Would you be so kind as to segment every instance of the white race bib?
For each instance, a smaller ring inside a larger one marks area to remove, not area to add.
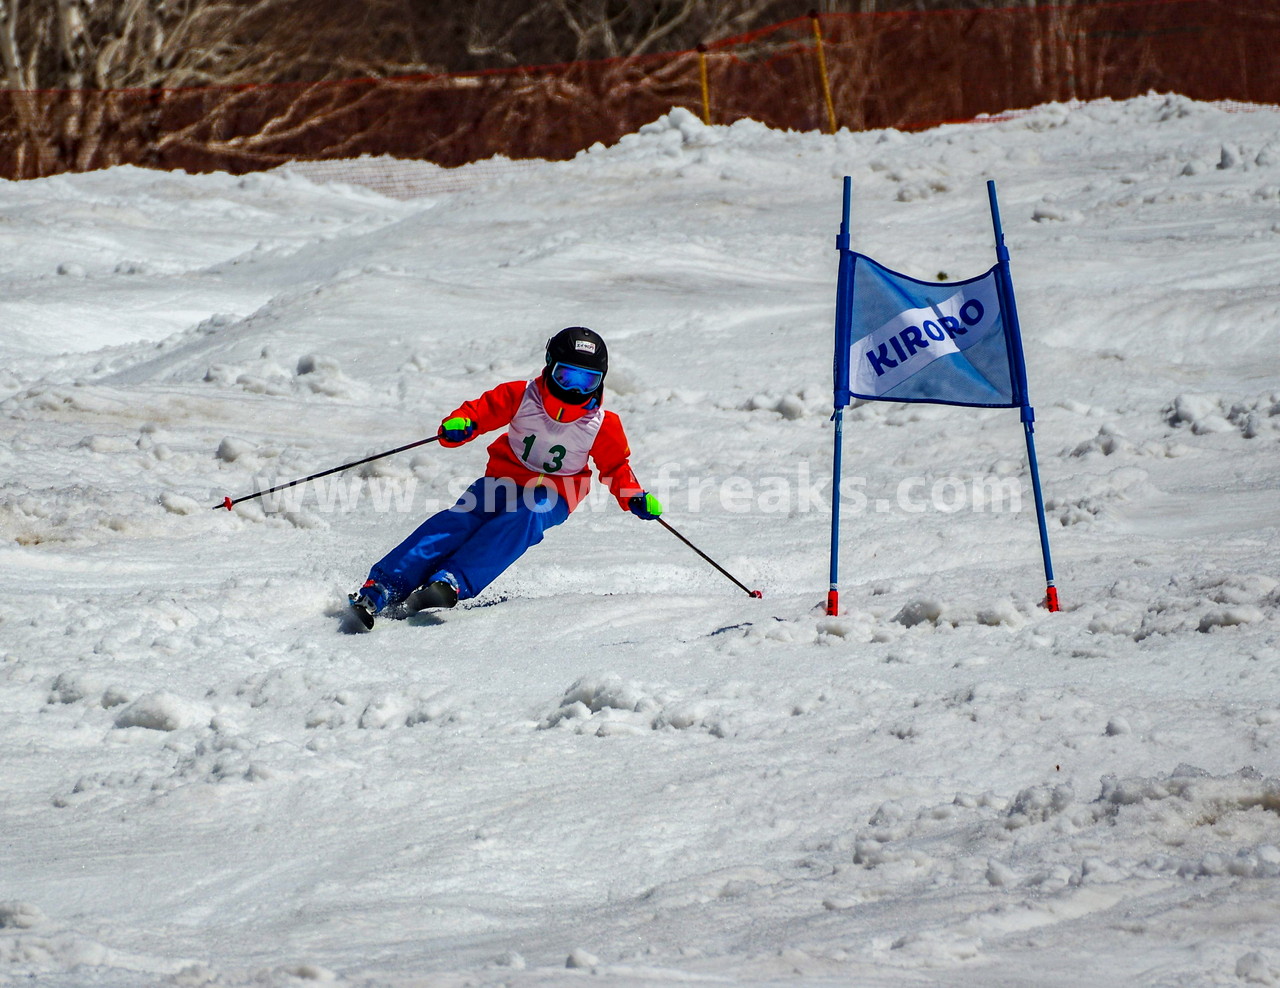
[[[541,393],[536,381],[530,381],[506,434],[511,447],[517,458],[534,472],[547,475],[574,475],[587,471],[589,454],[603,422],[603,412],[599,407],[572,422],[557,422],[546,412]]]

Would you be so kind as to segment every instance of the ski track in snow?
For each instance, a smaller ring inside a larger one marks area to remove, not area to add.
[[[577,982],[914,985],[1274,984],[1280,981],[1280,499],[1280,373],[1275,356],[1280,248],[1280,117],[1153,95],[1132,101],[1046,106],[1004,120],[919,133],[780,134],[748,121],[708,129],[682,110],[569,162],[457,170],[449,191],[402,202],[291,170],[246,176],[163,174],[131,168],[0,185],[0,568],[8,589],[0,606],[0,985],[544,985]],[[765,598],[751,601],[674,539],[596,496],[473,603],[343,635],[344,598],[374,561],[483,467],[483,448],[413,450],[284,499],[213,512],[216,502],[423,437],[462,399],[537,370],[546,336],[574,323],[596,327],[612,346],[608,404],[623,416],[639,477],[662,492],[672,523]],[[846,413],[845,474],[864,478],[865,510],[844,517],[842,615],[825,617],[831,352],[840,176],[854,177],[853,246],[914,277],[972,277],[994,263],[984,181],[997,179],[1023,326],[1062,613],[1046,614],[1029,487],[1020,512],[901,510],[899,482],[1023,477],[1025,452],[1014,412],[864,403]],[[788,483],[786,510],[734,510],[699,479]]]

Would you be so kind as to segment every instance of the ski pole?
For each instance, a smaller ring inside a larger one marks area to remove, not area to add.
[[[656,519],[665,528],[688,546],[706,561],[751,597],[756,598],[762,598],[762,590],[751,590],[726,570],[679,532],[662,517]]]
[[[221,503],[211,506],[212,509],[224,508],[229,511],[237,504],[314,480],[357,466],[420,446],[437,441],[440,436],[433,436],[336,467],[296,480],[234,499],[226,495]]]

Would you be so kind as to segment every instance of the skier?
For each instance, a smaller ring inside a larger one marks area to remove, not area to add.
[[[608,368],[607,348],[601,336],[586,327],[569,327],[552,336],[546,346],[544,368],[535,380],[506,382],[457,408],[442,420],[438,433],[441,446],[460,447],[479,435],[506,426],[508,430],[488,446],[488,467],[453,506],[434,515],[370,569],[365,585],[349,597],[351,609],[364,627],[371,630],[376,615],[392,607],[401,615],[427,608],[448,608],[477,595],[551,528],[564,522],[590,488],[589,458],[621,506],[644,520],[656,520],[663,510],[657,498],[641,488],[629,464],[630,451],[618,414],[602,410],[603,384]]]

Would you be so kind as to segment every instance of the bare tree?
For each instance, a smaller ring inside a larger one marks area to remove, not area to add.
[[[21,7],[20,0],[0,0],[0,62],[3,66],[5,81],[7,88],[20,90],[33,88],[30,67],[23,55],[28,49],[23,44],[28,40],[19,29]]]
[[[684,50],[708,41],[793,15],[805,8],[800,0],[577,0],[480,0],[472,4],[467,20],[466,53],[483,67],[636,56],[663,50]]]
[[[332,79],[417,73],[433,68],[419,62],[409,0],[366,0],[362,3],[316,5],[305,0],[0,0],[0,63],[7,92],[0,94],[0,152],[8,176],[29,176],[145,158],[160,152],[161,115],[173,104],[167,95],[184,87],[253,85],[286,82],[318,83]],[[230,126],[237,133],[245,120],[259,120],[264,128],[292,126],[287,110],[265,120],[263,107],[288,105],[276,95],[239,100],[243,120]]]
[[[924,9],[936,7],[1034,5],[1035,0],[450,0],[354,0],[319,5],[312,0],[0,0],[0,67],[9,90],[163,88],[197,85],[297,82],[471,70],[639,55],[686,49],[816,10],[826,13]]]
[[[821,104],[807,12],[847,13],[971,6],[1035,6],[1038,0],[449,0],[356,0],[318,5],[312,0],[0,0],[0,65],[8,92],[0,92],[0,162],[7,177],[28,177],[126,162],[193,169],[251,170],[300,156],[333,157],[363,153],[392,153],[457,164],[501,151],[555,157],[621,133],[669,107],[697,103],[699,73],[709,69],[712,111],[720,123],[747,115],[783,126],[816,126],[811,115]],[[876,39],[901,18],[853,18],[832,20],[825,45],[848,56],[831,67],[841,124],[897,126],[921,118],[949,92],[945,118],[964,112],[967,73],[939,74],[926,86],[914,63],[876,74]],[[1055,43],[1031,53],[1039,94],[1051,80],[1067,98],[1097,88],[1100,69],[1077,25],[1057,13]],[[735,58],[698,59],[689,49],[782,22],[792,22],[731,50]],[[462,77],[477,70],[570,63],[554,71]],[[1085,0],[1058,0],[1055,7],[1086,8]],[[1005,82],[967,82],[985,92]],[[328,85],[334,80],[366,80],[354,85]]]
[[[450,14],[436,14],[437,19],[465,19],[465,52],[455,51],[441,54],[453,70],[477,69],[644,55],[657,51],[688,50],[699,44],[733,36],[814,11],[820,13],[863,13],[977,7],[1034,6],[1037,0],[472,0],[450,7]],[[1059,5],[1071,5],[1079,0],[1059,0]]]
[[[365,0],[361,3],[316,4],[303,0],[65,0],[0,0],[0,60],[7,89],[162,88],[197,85],[286,82],[439,71],[444,66],[424,60],[421,38],[427,33],[411,8],[411,0]]]

